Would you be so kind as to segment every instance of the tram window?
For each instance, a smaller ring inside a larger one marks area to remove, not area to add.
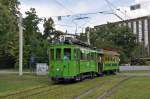
[[[60,49],[56,49],[56,60],[61,60],[61,49],[59,48]]]
[[[112,61],[112,57],[109,57],[109,61]]]
[[[109,61],[110,60],[108,56],[107,57],[107,61]]]
[[[87,60],[87,54],[84,53],[84,60]]]
[[[106,57],[108,58],[108,61],[110,61],[110,57]]]
[[[54,49],[50,49],[50,60],[54,60]]]
[[[112,57],[109,57],[110,61],[112,61]]]
[[[95,60],[95,56],[94,53],[91,53],[91,60]]]
[[[71,60],[71,49],[69,48],[65,48],[64,51],[64,59],[67,60]]]
[[[87,60],[87,54],[80,52],[81,54],[81,60]]]
[[[105,58],[105,61],[108,61],[107,55]]]
[[[113,63],[115,60],[115,58],[113,56],[112,59]]]
[[[115,62],[117,62],[117,58],[115,56]]]
[[[81,50],[80,53],[81,60],[84,60],[84,52],[83,54]]]
[[[109,57],[106,57],[106,60],[109,61]]]
[[[104,61],[107,61],[106,56],[104,57]]]
[[[114,63],[116,61],[114,56],[113,59]]]
[[[87,60],[92,60],[91,57],[90,53],[88,53],[87,56]]]
[[[112,57],[110,57],[110,61],[112,61]]]
[[[83,54],[80,50],[80,56],[81,58],[79,59],[83,60]]]
[[[78,60],[79,59],[78,50],[79,49],[74,49],[74,60]]]
[[[105,61],[105,57],[103,55],[102,59],[103,63]]]

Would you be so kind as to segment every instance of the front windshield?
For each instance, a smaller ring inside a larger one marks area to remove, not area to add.
[[[71,60],[71,49],[69,48],[65,48],[64,51],[64,60]]]

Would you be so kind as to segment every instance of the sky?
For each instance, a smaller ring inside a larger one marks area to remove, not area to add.
[[[48,18],[51,17],[54,19],[55,23],[55,28],[58,30],[64,31],[65,33],[66,29],[68,33],[75,33],[75,32],[77,28],[77,33],[80,32],[84,31],[85,27],[89,26],[92,27],[96,25],[104,24],[108,22],[120,21],[120,19],[114,15],[112,14],[95,14],[85,15],[81,15],[79,14],[87,13],[100,12],[102,11],[113,12],[111,8],[118,9],[118,8],[122,11],[114,10],[115,12],[116,13],[124,19],[129,19],[142,16],[149,15],[150,7],[150,0],[109,0],[112,6],[112,8],[106,1],[108,0],[20,0],[21,4],[20,6],[20,10],[23,14],[24,18],[25,16],[25,11],[28,11],[31,7],[36,9],[38,16],[42,18],[44,17]],[[141,9],[133,11],[130,11],[129,5],[130,6],[138,3],[140,3],[142,4]],[[42,21],[39,25],[40,30],[43,31]],[[64,16],[66,17],[62,17],[60,22],[59,20],[58,22],[58,17],[56,16]],[[76,20],[76,18],[82,18],[84,17],[88,17],[81,20]],[[66,16],[67,15],[71,15],[70,16]]]

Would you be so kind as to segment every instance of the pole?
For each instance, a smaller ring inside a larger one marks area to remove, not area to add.
[[[77,33],[77,24],[75,22],[76,27],[75,32],[75,36]]]
[[[20,12],[19,17],[19,75],[22,76],[23,74],[22,70],[23,62],[23,33],[22,20],[22,14]]]
[[[125,20],[127,20],[127,11],[125,9]]]
[[[87,32],[87,40],[89,41],[87,41],[90,46],[90,27]]]

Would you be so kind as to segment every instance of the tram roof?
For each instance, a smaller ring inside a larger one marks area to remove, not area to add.
[[[114,51],[103,50],[103,53],[107,55],[120,56],[120,54]]]
[[[49,46],[51,47],[49,48],[79,48],[80,50],[88,53],[90,51],[91,52],[95,52],[99,54],[105,54],[103,55],[107,54],[105,55],[119,56],[120,54],[115,51],[111,51],[102,49],[95,49],[92,47],[88,47],[74,44],[53,44]]]

